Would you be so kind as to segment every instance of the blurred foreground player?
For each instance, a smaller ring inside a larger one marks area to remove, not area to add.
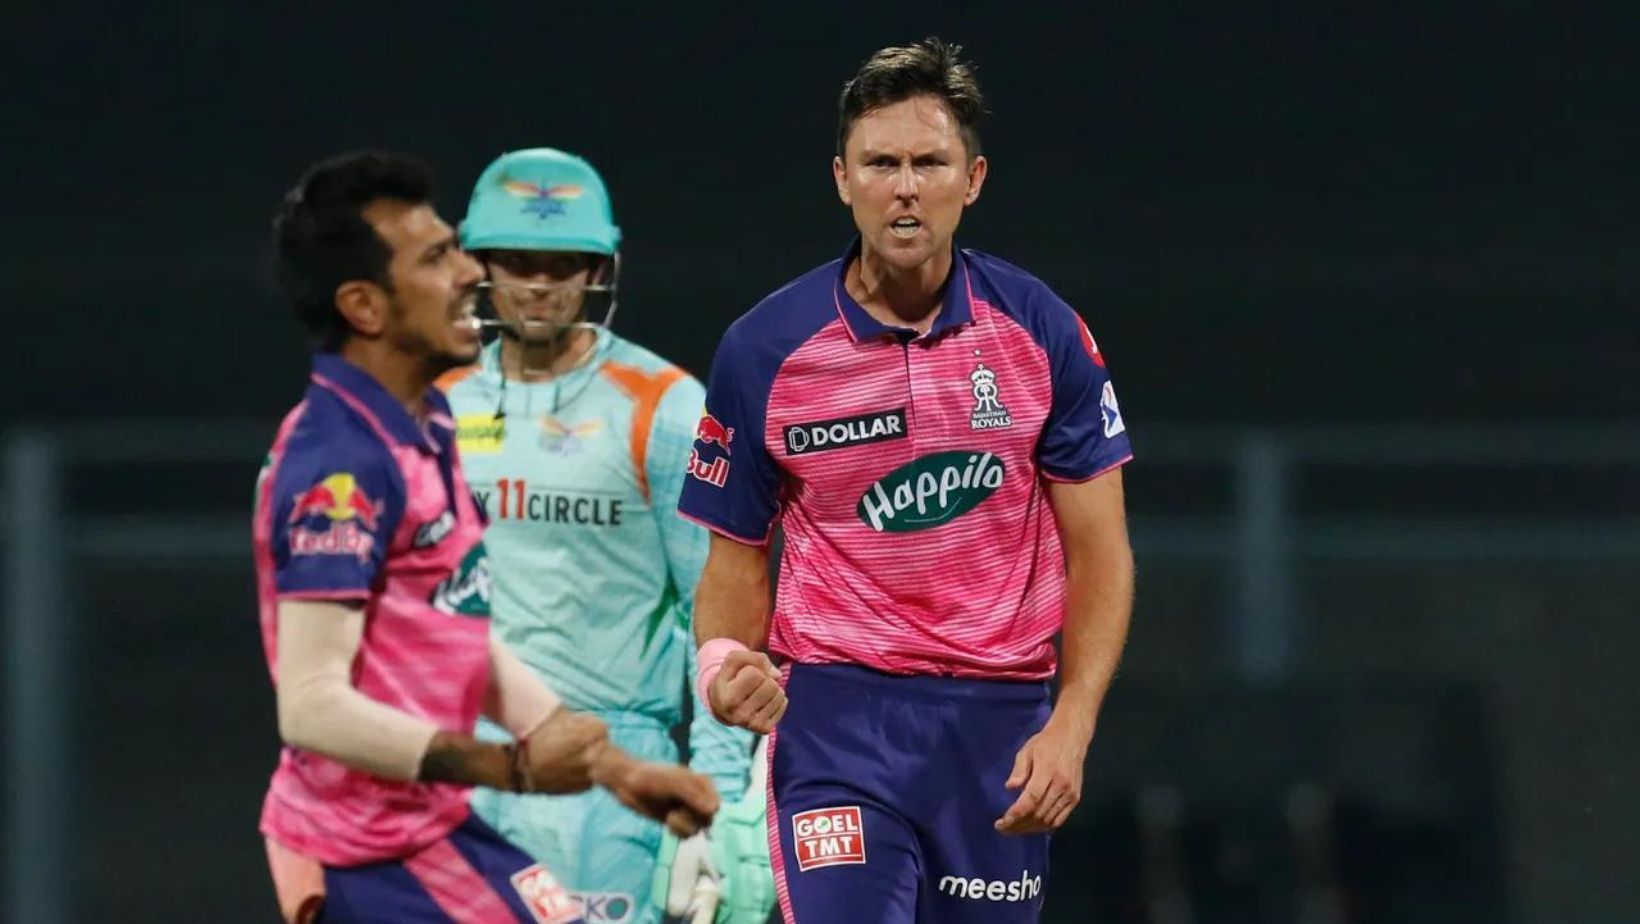
[[[783,910],[800,924],[1018,922],[1037,920],[1047,879],[1048,837],[1079,802],[1084,759],[1128,629],[1133,579],[1119,468],[1131,453],[1104,360],[1080,317],[1041,281],[1004,261],[951,243],[964,207],[978,199],[988,168],[979,146],[980,90],[955,48],[930,40],[877,52],[844,87],[833,170],[838,196],[851,210],[859,235],[842,256],[777,290],[727,329],[717,353],[681,510],[715,531],[696,601],[701,686],[716,716],[770,736],[770,835]],[[771,627],[765,544],[777,520],[786,537]],[[1048,683],[1057,670],[1053,636],[1064,630],[1058,701],[1050,703]],[[759,649],[765,646],[787,660],[781,673]]]
[[[457,421],[457,442],[475,493],[490,520],[484,539],[491,560],[494,632],[572,708],[593,713],[608,725],[610,740],[635,756],[674,763],[680,758],[670,730],[679,723],[693,670],[692,603],[708,543],[706,531],[678,516],[677,502],[705,393],[701,383],[661,356],[613,332],[621,236],[603,177],[582,157],[547,147],[503,153],[477,179],[460,232],[463,247],[484,265],[491,325],[500,333],[480,354],[480,361],[440,378]],[[588,919],[653,924],[664,911],[691,917],[717,892],[719,924],[763,924],[774,898],[760,791],[747,791],[752,735],[720,724],[697,702],[689,732],[690,766],[712,778],[725,804],[707,833],[680,845],[651,820],[634,816],[602,789],[546,801],[492,790],[474,794],[476,814],[548,867],[584,906]],[[495,729],[481,726],[480,737],[506,738]]]
[[[254,531],[263,645],[275,683],[283,748],[260,819],[282,911],[290,922],[563,922],[580,920],[578,908],[547,871],[470,814],[468,800],[472,786],[538,793],[578,792],[594,784],[606,787],[626,805],[689,835],[709,821],[718,801],[708,779],[674,766],[637,761],[608,742],[602,721],[561,708],[557,697],[489,633],[489,583],[480,519],[458,462],[448,406],[431,384],[438,375],[477,356],[478,332],[471,315],[480,270],[428,203],[431,178],[419,162],[398,155],[362,152],[320,162],[287,194],[274,221],[274,239],[283,286],[317,347],[306,397],[284,420],[258,483]],[[499,746],[470,737],[480,711],[510,730],[519,743]]]

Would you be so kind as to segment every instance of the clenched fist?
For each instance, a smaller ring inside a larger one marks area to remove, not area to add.
[[[707,826],[718,809],[720,800],[715,787],[708,778],[683,766],[636,760],[612,746],[605,746],[595,774],[598,784],[609,790],[625,806],[643,816],[660,821],[679,837],[689,837]]]
[[[723,724],[745,728],[757,734],[769,734],[787,709],[787,698],[780,684],[780,673],[765,653],[748,650],[739,650],[728,653],[709,689],[710,709]]]

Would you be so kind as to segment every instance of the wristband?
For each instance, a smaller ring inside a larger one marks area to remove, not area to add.
[[[534,793],[533,780],[528,765],[528,737],[502,745],[508,764],[510,791],[517,793]]]
[[[699,699],[710,712],[712,709],[709,690],[727,657],[731,652],[749,650],[745,645],[733,639],[719,637],[708,640],[700,647],[697,657],[698,661],[696,683],[696,692]]]

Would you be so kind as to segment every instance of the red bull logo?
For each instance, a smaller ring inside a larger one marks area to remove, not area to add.
[[[730,463],[728,459],[720,457],[710,461],[701,458],[697,449],[691,449],[687,465],[688,474],[693,477],[719,488],[725,485],[730,469]]]
[[[704,413],[697,425],[696,440],[704,444],[717,444],[725,453],[729,452],[735,428],[726,427],[709,413]]]
[[[367,530],[375,531],[378,521],[379,505],[360,488],[354,475],[344,472],[331,475],[296,496],[289,523],[296,523],[309,517],[321,515],[336,523],[357,519]]]

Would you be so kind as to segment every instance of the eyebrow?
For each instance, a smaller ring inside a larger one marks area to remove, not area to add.
[[[944,146],[936,148],[912,152],[909,156],[913,160],[932,157],[951,156],[950,150]],[[870,149],[865,149],[859,154],[862,160],[868,161],[880,158],[887,158],[898,161],[900,156],[892,152]]]
[[[452,232],[449,236],[428,246],[422,253],[422,258],[425,259],[432,257],[436,252],[442,249],[447,250],[457,245],[457,235]]]

